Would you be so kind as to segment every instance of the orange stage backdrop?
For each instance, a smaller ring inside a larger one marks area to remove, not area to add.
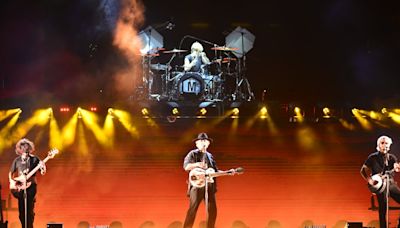
[[[371,195],[359,174],[360,167],[368,155],[374,151],[377,136],[385,133],[394,138],[392,153],[398,155],[399,134],[396,130],[389,128],[377,128],[368,132],[359,128],[355,130],[347,130],[338,123],[329,123],[301,124],[297,123],[276,125],[272,129],[270,123],[260,120],[250,124],[245,120],[230,119],[220,122],[213,119],[188,120],[180,119],[173,123],[162,121],[155,124],[141,123],[142,119],[136,121],[137,135],[128,134],[121,126],[117,126],[113,148],[104,148],[97,143],[94,136],[88,131],[85,138],[76,139],[76,143],[64,149],[53,159],[48,162],[48,173],[39,179],[39,183],[36,207],[35,227],[44,227],[47,222],[61,222],[66,227],[76,227],[80,221],[88,221],[92,226],[109,224],[113,221],[120,221],[126,227],[138,227],[146,221],[152,221],[159,227],[166,227],[174,221],[183,222],[188,205],[186,194],[186,183],[187,173],[183,171],[182,162],[188,150],[193,148],[192,139],[201,131],[205,131],[215,140],[209,149],[214,155],[221,170],[242,166],[246,170],[243,175],[222,177],[218,178],[219,190],[217,194],[218,217],[217,224],[218,228],[230,227],[235,220],[241,220],[250,227],[266,227],[269,222],[276,220],[284,227],[300,227],[308,221],[329,227],[334,227],[346,221],[360,221],[365,225],[378,218],[377,212],[369,210]],[[12,148],[6,148],[0,156],[2,198],[7,200],[4,216],[9,222],[11,226],[18,222],[15,199],[9,200],[7,170],[15,155]],[[37,154],[43,159],[46,155],[48,138],[39,128],[26,136],[37,143]],[[204,206],[202,204],[196,219],[196,225],[205,218]],[[79,149],[82,142],[89,148],[89,153],[84,153]],[[391,222],[395,223],[397,212],[391,211]]]

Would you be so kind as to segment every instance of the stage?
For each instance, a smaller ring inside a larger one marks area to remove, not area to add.
[[[209,149],[213,153],[220,170],[240,167],[244,168],[245,174],[218,178],[217,204],[218,208],[217,227],[231,227],[234,222],[240,220],[250,227],[277,227],[271,225],[278,223],[283,227],[302,227],[306,224],[323,225],[327,227],[338,227],[346,221],[360,221],[366,225],[377,219],[378,213],[369,209],[371,205],[370,199],[371,195],[359,173],[360,168],[369,153],[374,151],[376,137],[384,133],[394,137],[393,153],[397,155],[398,145],[395,138],[399,133],[397,128],[377,128],[371,133],[358,127],[352,130],[343,127],[339,122],[323,123],[281,123],[273,126],[266,119],[257,119],[254,124],[249,125],[249,118],[178,118],[173,122],[158,119],[142,118],[133,118],[132,123],[137,133],[128,132],[121,124],[116,124],[112,145],[105,146],[100,144],[92,133],[85,128],[85,135],[75,139],[74,143],[62,149],[61,153],[47,163],[48,173],[39,179],[38,194],[37,196],[35,226],[43,227],[50,222],[64,223],[64,227],[76,227],[80,221],[87,221],[92,226],[108,225],[114,221],[120,221],[124,227],[140,227],[147,221],[153,222],[156,227],[166,227],[175,221],[183,222],[188,205],[188,200],[186,196],[187,174],[182,168],[183,159],[187,152],[194,147],[192,140],[201,131],[207,132],[214,140]],[[12,148],[5,148],[1,154],[1,170],[2,198],[6,200],[4,215],[12,227],[18,222],[15,199],[10,199],[8,188],[7,170],[15,155]],[[48,150],[49,139],[45,129],[35,128],[26,135],[37,144],[37,154],[43,158]],[[204,205],[201,205],[195,222],[196,226],[205,219]],[[396,222],[397,212],[391,211],[390,216],[392,224]]]

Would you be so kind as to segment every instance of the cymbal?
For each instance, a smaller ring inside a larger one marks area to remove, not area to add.
[[[233,51],[238,50],[238,48],[234,48],[230,47],[221,46],[219,47],[212,47],[211,50],[215,50],[226,51]]]
[[[141,55],[143,57],[152,57],[159,56],[159,53],[141,53],[136,55]]]
[[[163,51],[163,53],[178,53],[187,52],[187,50],[184,50],[175,49],[171,50]]]
[[[157,47],[155,48],[150,49],[150,51],[155,51],[155,52],[159,51],[163,51],[166,49],[162,47]]]
[[[227,58],[219,59],[212,60],[212,62],[219,63],[227,63],[232,61],[236,61],[238,59],[234,58],[226,57]]]

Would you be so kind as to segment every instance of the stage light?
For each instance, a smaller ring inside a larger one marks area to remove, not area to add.
[[[70,108],[68,107],[60,107],[59,111],[62,112],[69,112],[70,110]]]
[[[97,112],[97,107],[93,106],[91,108],[90,106],[90,111],[95,112]]]
[[[268,112],[267,108],[266,107],[262,107],[260,110],[260,114],[262,115],[266,115]]]
[[[232,111],[232,115],[234,116],[238,116],[240,111],[239,108],[234,108]]]
[[[259,115],[261,119],[266,119],[268,116],[268,111],[266,107],[265,106],[261,108],[259,112]]]
[[[300,122],[300,123],[304,121],[304,117],[302,113],[302,110],[298,107],[296,106],[294,109],[294,122]]]
[[[323,115],[325,115],[322,117],[326,118],[330,118],[331,112],[329,108],[328,107],[324,107],[322,111],[323,111]]]
[[[179,115],[179,111],[178,108],[173,108],[172,110],[172,114],[175,115]]]
[[[388,112],[387,108],[382,108],[381,111],[382,114],[386,114]]]
[[[77,118],[80,119],[82,118],[82,115],[81,110],[83,110],[79,107],[78,106],[77,113]]]
[[[149,114],[149,110],[147,108],[143,108],[142,107],[141,112],[143,116],[148,116]]]
[[[53,116],[53,111],[51,107],[48,112],[48,117],[50,120]]]
[[[207,114],[207,109],[205,108],[201,108],[199,112],[200,112],[200,114],[204,116],[205,115]]]

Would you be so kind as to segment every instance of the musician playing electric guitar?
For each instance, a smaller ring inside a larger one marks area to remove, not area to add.
[[[32,154],[35,149],[34,144],[29,140],[24,138],[18,141],[16,145],[15,151],[18,156],[13,162],[11,166],[9,171],[9,175],[10,187],[14,197],[18,199],[19,218],[23,227],[33,228],[34,216],[34,211],[35,197],[37,189],[37,184],[36,180],[35,173],[32,173],[30,179],[23,178],[28,175],[30,171],[37,167],[40,168],[40,172],[43,176],[46,172],[46,168],[45,163],[41,161],[37,156]],[[25,212],[24,189],[26,189],[27,197],[27,205],[26,216]],[[25,215],[27,218],[27,223],[25,227]]]
[[[389,196],[393,198],[397,203],[400,203],[400,189],[397,184],[394,180],[394,173],[400,171],[400,166],[395,155],[389,153],[390,147],[392,143],[392,139],[387,136],[382,136],[377,139],[377,151],[369,155],[367,159],[364,163],[360,171],[361,175],[368,183],[370,190],[374,192],[377,196],[379,208],[379,219],[381,228],[387,228],[388,205],[388,201],[387,192],[389,192]],[[397,227],[400,228],[400,222]],[[388,189],[386,185],[390,186]]]

